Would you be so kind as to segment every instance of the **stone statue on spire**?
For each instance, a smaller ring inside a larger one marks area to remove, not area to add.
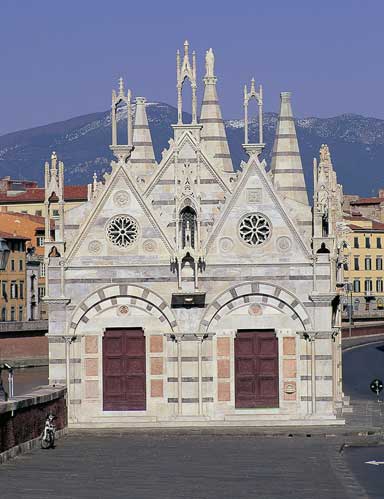
[[[210,49],[206,51],[205,63],[206,69],[206,77],[214,77],[214,65],[215,57],[212,48],[210,48]]]

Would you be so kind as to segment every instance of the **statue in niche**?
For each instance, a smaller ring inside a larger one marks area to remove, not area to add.
[[[186,247],[191,247],[191,232],[190,223],[188,219],[186,223],[185,236],[185,243]]]
[[[206,66],[206,77],[214,77],[214,63],[215,59],[214,54],[212,48],[210,48],[210,49],[206,51],[206,56],[205,60]]]
[[[326,216],[328,213],[328,193],[324,185],[322,185],[317,195],[317,207],[319,212]]]

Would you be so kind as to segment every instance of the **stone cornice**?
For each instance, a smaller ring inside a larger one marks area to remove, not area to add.
[[[333,299],[337,296],[337,292],[331,293],[319,293],[315,292],[310,295],[309,296],[310,300],[316,304],[319,304],[324,303],[328,305],[331,303]]]

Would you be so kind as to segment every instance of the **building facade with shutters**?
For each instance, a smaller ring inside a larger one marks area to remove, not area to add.
[[[345,238],[348,244],[344,251],[347,267],[345,274],[345,281],[349,283],[349,288],[344,297],[344,316],[348,317],[348,308],[352,309],[352,320],[371,318],[375,319],[384,317],[384,269],[383,265],[384,253],[384,223],[368,218],[359,214],[348,214],[344,213],[344,223],[349,230]]]
[[[340,202],[332,168],[326,165],[326,153],[316,166],[315,203],[313,214],[308,200],[289,93],[281,93],[281,105],[271,166],[262,158],[263,144],[262,109],[262,88],[257,88],[254,81],[244,89],[245,128],[244,147],[249,159],[233,166],[217,96],[213,49],[205,53],[204,97],[198,117],[196,58],[185,41],[183,53],[177,52],[177,121],[173,126],[173,135],[159,162],[155,158],[144,98],[138,96],[133,103],[130,90],[126,93],[122,82],[112,94],[112,150],[116,158],[102,180],[93,179],[89,201],[66,211],[64,196],[64,166],[54,154],[45,167],[46,182],[45,203],[46,225],[45,255],[46,299],[49,309],[50,382],[68,384],[69,425],[89,427],[130,426],[342,424],[340,317],[336,287],[337,247],[333,216]],[[192,122],[183,123],[183,85],[188,79],[192,89]],[[258,137],[248,136],[248,108],[251,104],[259,107]],[[56,194],[59,212],[54,239],[49,236],[51,195]],[[118,143],[124,117],[124,142]]]

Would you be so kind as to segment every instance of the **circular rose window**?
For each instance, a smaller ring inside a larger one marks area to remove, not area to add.
[[[271,234],[271,225],[268,219],[263,215],[259,213],[253,213],[245,216],[241,219],[239,226],[239,234],[242,240],[247,244],[251,246],[257,246],[262,244],[268,240]]]
[[[137,222],[132,218],[126,215],[118,215],[111,219],[108,224],[106,229],[108,238],[111,243],[121,248],[125,248],[131,246],[135,242],[138,237],[139,228]]]

